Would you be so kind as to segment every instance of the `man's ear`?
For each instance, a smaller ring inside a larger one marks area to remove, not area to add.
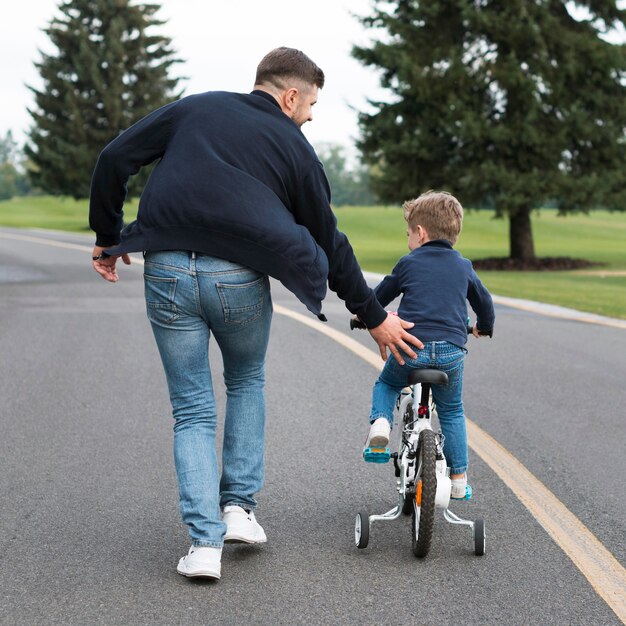
[[[290,112],[296,108],[297,104],[297,97],[299,93],[299,89],[292,87],[285,90],[282,94],[282,98],[285,109]]]

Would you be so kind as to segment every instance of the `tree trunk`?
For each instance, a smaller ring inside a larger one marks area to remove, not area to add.
[[[510,215],[509,235],[510,247],[510,256],[512,259],[525,260],[534,259],[535,255],[531,219],[531,212],[530,208],[520,208],[514,214]]]

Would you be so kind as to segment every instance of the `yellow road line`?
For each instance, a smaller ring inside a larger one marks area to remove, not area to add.
[[[507,450],[474,422],[467,420],[468,444],[473,450],[513,492],[588,580],[596,592],[609,606],[622,622],[626,623],[626,570],[589,530],[529,471]],[[331,338],[379,370],[384,366],[379,355],[348,336],[312,318],[275,304],[275,312],[293,319]]]
[[[626,570],[589,530],[530,472],[507,450],[474,422],[467,420],[468,444],[473,450],[513,492],[558,545],[572,561],[622,622],[626,624]],[[329,337],[358,356],[380,371],[384,365],[380,356],[357,341],[313,318],[274,303],[274,312],[293,319]],[[90,252],[92,247],[13,233],[0,233],[0,237],[25,241],[63,248]],[[143,260],[134,258],[133,262],[143,266]]]
[[[626,622],[626,571],[618,561],[570,510],[554,496],[552,492],[499,443],[473,422],[467,419],[468,438],[469,444],[478,455],[498,476],[507,485],[588,580],[596,592],[611,608],[622,621]]]

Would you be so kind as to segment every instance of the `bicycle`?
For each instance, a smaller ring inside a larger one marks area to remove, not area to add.
[[[402,427],[398,451],[391,453],[389,448],[365,448],[364,455],[366,462],[385,463],[392,459],[397,479],[398,503],[394,508],[384,514],[370,515],[365,511],[359,511],[356,517],[354,531],[356,547],[362,549],[368,546],[372,523],[379,521],[391,521],[397,519],[403,514],[412,516],[412,551],[416,557],[423,558],[429,553],[433,534],[436,508],[443,509],[443,517],[448,523],[470,527],[473,533],[474,551],[477,556],[485,555],[486,532],[484,519],[466,520],[453,513],[449,508],[451,492],[451,481],[443,449],[444,438],[441,431],[435,432],[432,426],[432,416],[437,414],[431,393],[431,386],[435,384],[446,384],[448,379],[446,373],[436,369],[416,369],[409,372],[408,383],[409,390],[402,393],[396,405],[396,416],[401,419]],[[350,328],[365,328],[359,320],[351,319]],[[471,487],[467,486],[466,499],[471,498]],[[472,328],[468,328],[468,333],[472,333]]]

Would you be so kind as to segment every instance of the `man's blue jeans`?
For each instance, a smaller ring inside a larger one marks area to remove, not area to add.
[[[422,350],[416,350],[418,358],[414,359],[404,355],[405,365],[401,367],[391,354],[374,386],[370,423],[380,417],[386,417],[393,427],[393,409],[400,393],[407,385],[408,372],[412,369],[425,368],[440,369],[448,374],[448,385],[432,385],[432,392],[444,438],[444,452],[451,474],[460,474],[466,472],[468,465],[467,438],[462,393],[464,361],[466,350],[447,342],[426,342]]]
[[[146,307],[165,371],[174,418],[174,456],[179,488],[181,515],[196,546],[222,547],[226,528],[221,519],[221,507],[234,503],[252,510],[256,504],[254,496],[262,487],[264,476],[264,440],[265,418],[264,367],[272,314],[272,307],[268,277],[251,269],[222,259],[184,251],[146,252],[144,274]],[[211,332],[215,338],[222,354],[227,398],[222,455],[222,474],[220,480],[215,438],[217,414],[208,355]]]

